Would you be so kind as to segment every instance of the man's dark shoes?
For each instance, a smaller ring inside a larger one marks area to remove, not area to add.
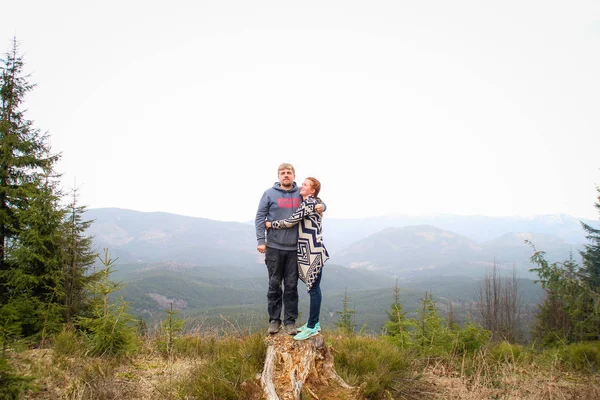
[[[273,334],[277,333],[280,329],[281,324],[280,323],[279,321],[275,320],[274,320],[269,323],[268,332],[269,334]]]
[[[295,323],[290,323],[292,324],[285,325],[285,330],[287,334],[292,335],[296,335],[297,333],[297,327]]]

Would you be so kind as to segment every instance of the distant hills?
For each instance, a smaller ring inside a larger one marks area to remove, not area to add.
[[[565,215],[528,218],[468,217],[441,215],[418,217],[395,216],[360,219],[324,218],[324,239],[332,257],[324,268],[322,320],[326,326],[335,322],[345,290],[350,295],[359,327],[364,323],[377,331],[387,318],[386,311],[393,300],[392,289],[397,279],[401,288],[401,299],[409,312],[414,312],[424,291],[429,291],[441,302],[451,301],[460,307],[456,311],[463,316],[470,315],[475,294],[480,280],[494,263],[501,269],[517,269],[527,304],[535,304],[541,296],[539,286],[533,283],[529,260],[534,250],[524,242],[528,239],[552,261],[564,261],[572,251],[576,259],[586,239],[577,219]],[[113,208],[87,210],[85,218],[95,220],[89,229],[96,250],[108,248],[113,258],[119,257],[113,278],[128,284],[122,293],[137,315],[150,319],[161,318],[171,303],[196,323],[214,324],[233,321],[244,326],[264,325],[267,283],[264,256],[257,252],[253,223],[226,222],[159,212],[149,213]],[[301,313],[308,314],[308,300],[303,286],[300,282]],[[598,221],[583,220],[588,224],[598,227]]]
[[[529,260],[534,250],[524,240],[528,240],[536,244],[537,248],[547,251],[548,258],[561,261],[567,259],[571,251],[576,252],[575,246],[568,243],[559,237],[545,234],[521,233],[507,233],[496,239],[481,243],[455,233],[427,225],[418,225],[399,228],[388,228],[367,237],[342,250],[336,257],[336,262],[349,267],[383,272],[400,277],[404,280],[434,275],[441,276],[461,275],[479,277],[494,263],[500,268],[516,268],[519,275],[523,277],[535,277],[528,271],[531,267]],[[574,254],[575,259],[580,255]]]
[[[580,221],[599,227],[598,220],[579,219],[565,214],[525,217],[500,217],[478,216],[466,216],[439,214],[418,216],[393,215],[360,219],[346,219],[324,218],[324,227],[327,243],[334,253],[363,238],[388,228],[398,228],[410,226],[427,225],[455,233],[480,243],[496,239],[506,234],[521,233],[526,233],[555,236],[573,245],[579,245],[586,242],[585,235],[580,225]]]
[[[582,248],[585,238],[578,219],[564,215],[531,217],[490,217],[436,215],[430,216],[396,216],[356,219],[324,218],[324,239],[331,256],[330,262],[347,267],[385,272],[395,276],[401,274],[404,278],[424,276],[433,273],[478,276],[493,262],[504,265],[515,265],[526,274],[532,250],[525,242],[525,238],[532,241],[538,249],[546,251],[550,260],[561,261],[569,257],[571,251],[578,257],[577,250]],[[162,262],[187,263],[194,266],[252,266],[263,263],[263,257],[256,252],[254,226],[249,223],[225,222],[159,212],[149,213],[113,208],[87,210],[86,218],[95,220],[90,229],[97,249],[108,247],[122,262],[143,264]],[[583,220],[596,227],[597,221]]]
[[[87,210],[85,218],[95,220],[88,232],[94,236],[94,245],[98,248],[107,248],[123,262],[151,263],[167,261],[173,261],[205,266],[210,265],[244,265],[255,263],[258,255],[256,250],[254,229],[247,224],[190,217],[160,212],[147,213],[115,208],[104,208]]]

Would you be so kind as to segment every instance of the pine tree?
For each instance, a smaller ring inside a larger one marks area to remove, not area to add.
[[[65,214],[59,203],[60,197],[56,187],[57,183],[50,178],[46,182],[41,184],[29,196],[29,208],[15,212],[23,228],[14,239],[14,245],[7,257],[9,267],[4,274],[6,285],[10,290],[10,302],[15,302],[23,318],[22,325],[24,337],[41,332],[43,338],[47,332],[56,331],[62,321],[64,295],[62,266],[63,260],[63,241],[62,226]]]
[[[586,237],[591,243],[585,246],[585,251],[581,252],[583,263],[581,270],[584,280],[593,292],[600,294],[600,229],[596,229],[589,225],[581,222],[583,228],[587,233]],[[598,196],[597,201],[594,205],[600,212],[600,187],[597,187]]]
[[[342,302],[342,311],[338,311],[339,318],[335,325],[342,333],[350,335],[355,333],[355,324],[353,324],[352,318],[356,310],[350,310],[348,306],[350,299],[347,293],[346,288]]]
[[[435,302],[432,295],[426,292],[425,297],[421,299],[421,309],[418,313],[416,328],[414,333],[415,341],[423,354],[432,355],[437,355],[442,354],[448,351],[452,348],[454,336],[446,326],[443,319],[438,313]]]
[[[26,119],[22,107],[25,95],[36,86],[28,82],[29,76],[23,74],[23,57],[18,53],[18,42],[14,38],[12,48],[0,62],[0,132],[0,274],[9,269],[7,258],[17,236],[27,228],[22,220],[22,214],[29,209],[32,197],[39,193],[39,184],[44,182],[44,178],[52,175],[53,167],[60,156],[51,154],[47,135],[34,128],[32,121]],[[4,276],[0,275],[0,304],[5,302],[9,292]]]
[[[75,316],[84,316],[90,307],[89,297],[86,286],[98,278],[99,274],[90,274],[89,269],[94,263],[97,254],[92,251],[92,237],[84,233],[94,221],[82,219],[87,208],[78,203],[78,189],[74,188],[72,192],[72,199],[67,208],[67,216],[63,225],[65,246],[64,251],[63,273],[64,293],[64,304],[65,320],[67,324],[71,324]]]
[[[402,348],[406,348],[410,346],[412,341],[411,339],[410,330],[414,325],[414,320],[406,318],[406,311],[403,310],[403,305],[401,304],[399,299],[400,291],[397,280],[394,289],[394,302],[390,306],[390,310],[387,311],[388,319],[384,326],[387,336],[389,337],[390,341]]]
[[[175,340],[177,336],[181,335],[183,331],[185,322],[177,315],[181,312],[173,309],[173,304],[171,301],[169,310],[165,310],[168,316],[165,320],[161,321],[161,334],[164,338],[164,342],[159,346],[162,348],[164,343],[164,350],[170,361],[173,360]]]
[[[579,267],[572,258],[564,262],[549,263],[546,259],[544,251],[537,251],[534,246],[530,243],[534,250],[534,254],[531,258],[532,263],[537,264],[536,268],[530,269],[538,274],[540,283],[546,294],[546,297],[537,314],[534,332],[536,339],[541,340],[544,344],[582,341],[587,340],[597,340],[600,336],[600,295],[591,289]]]
[[[13,39],[12,48],[1,61],[0,72],[0,308],[6,307],[16,310],[21,319],[18,323],[23,335],[28,336],[39,332],[43,336],[59,324],[61,312],[60,305],[64,294],[61,289],[61,267],[62,247],[61,226],[64,214],[59,204],[61,195],[58,189],[58,177],[52,169],[60,156],[51,154],[48,136],[33,127],[33,122],[25,118],[23,103],[25,95],[36,86],[29,83],[29,76],[23,73],[23,57],[19,55],[17,40]]]
[[[137,348],[137,331],[134,317],[127,312],[128,304],[122,297],[111,303],[111,296],[126,286],[121,282],[114,282],[110,280],[116,259],[111,259],[107,248],[103,257],[97,256],[104,267],[99,273],[99,279],[89,284],[89,290],[92,296],[92,312],[90,317],[78,317],[78,324],[87,335],[89,350],[92,355],[123,355]]]

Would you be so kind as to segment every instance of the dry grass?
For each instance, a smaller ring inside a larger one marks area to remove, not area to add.
[[[213,331],[174,337],[169,349],[165,349],[165,337],[160,335],[146,336],[137,352],[127,357],[103,356],[93,357],[86,354],[84,347],[77,345],[76,338],[67,335],[56,341],[54,349],[36,349],[12,353],[11,364],[19,375],[33,376],[35,389],[25,393],[24,399],[161,399],[220,399],[225,397],[210,395],[211,387],[223,386],[235,388],[226,398],[238,398],[237,393],[258,391],[255,380],[255,370],[262,367],[264,345],[262,336],[235,332]],[[70,339],[73,346],[64,344]]]
[[[554,399],[558,400],[575,399],[600,399],[600,378],[591,376],[557,376],[541,374],[519,373],[508,371],[504,373],[500,372],[494,379],[493,385],[480,377],[473,379],[450,375],[438,368],[432,367],[424,370],[422,382],[425,386],[430,388],[428,392],[420,392],[432,399],[463,399],[468,400],[491,399],[515,399],[545,400]]]
[[[148,338],[141,349],[133,356],[125,358],[103,357],[87,357],[80,354],[62,356],[49,349],[37,349],[12,353],[11,363],[20,374],[35,377],[36,390],[25,393],[25,399],[198,399],[220,399],[202,388],[198,379],[217,372],[216,377],[229,370],[220,368],[237,366],[240,352],[253,359],[260,357],[259,337],[225,338],[188,336],[178,346],[176,352],[168,357],[157,349],[155,339]],[[533,400],[600,399],[600,375],[595,371],[567,370],[561,363],[528,354],[505,359],[491,352],[483,351],[473,354],[451,358],[431,358],[406,360],[410,365],[399,368],[405,372],[392,374],[392,385],[370,398],[391,399],[529,399]],[[364,365],[366,354],[379,352],[378,340],[361,339],[359,345],[367,350],[359,361]],[[250,379],[242,384],[246,393],[255,393],[250,398],[259,398],[260,388],[255,380]],[[340,365],[349,361],[342,362],[342,342],[336,341],[335,358],[340,357]],[[373,369],[374,373],[391,374],[380,366]],[[390,350],[382,345],[386,359],[390,357]],[[356,384],[360,384],[361,376],[356,373]],[[252,364],[259,363],[263,360],[246,360]],[[231,348],[231,353],[218,353]],[[345,365],[346,374],[351,366]],[[228,359],[232,361],[219,366]]]
[[[52,350],[35,349],[20,353],[14,364],[20,373],[37,377],[35,383],[39,390],[26,393],[25,399],[163,399],[178,398],[174,391],[175,387],[174,383],[182,379],[201,361],[183,358],[170,361],[158,354],[146,353],[123,359],[80,357],[63,358],[55,356]]]
[[[417,374],[419,383],[406,385],[408,390],[404,392],[402,382],[398,382],[397,391],[397,399],[463,399],[468,400],[491,399],[563,400],[570,399],[600,399],[600,375],[591,373],[562,371],[551,366],[537,364],[533,361],[514,363],[503,361],[494,362],[481,354],[476,354],[471,360],[458,363],[439,360],[417,360],[414,364],[415,373],[421,371]]]

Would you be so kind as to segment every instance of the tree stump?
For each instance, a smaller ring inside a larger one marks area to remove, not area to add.
[[[334,366],[334,357],[325,342],[323,336],[319,334],[303,341],[294,341],[291,335],[281,332],[274,335],[269,335],[265,340],[268,346],[263,371],[261,377],[261,383],[265,400],[297,400],[301,399],[330,400],[354,400],[363,398],[360,393],[360,388],[349,386],[336,372]]]

